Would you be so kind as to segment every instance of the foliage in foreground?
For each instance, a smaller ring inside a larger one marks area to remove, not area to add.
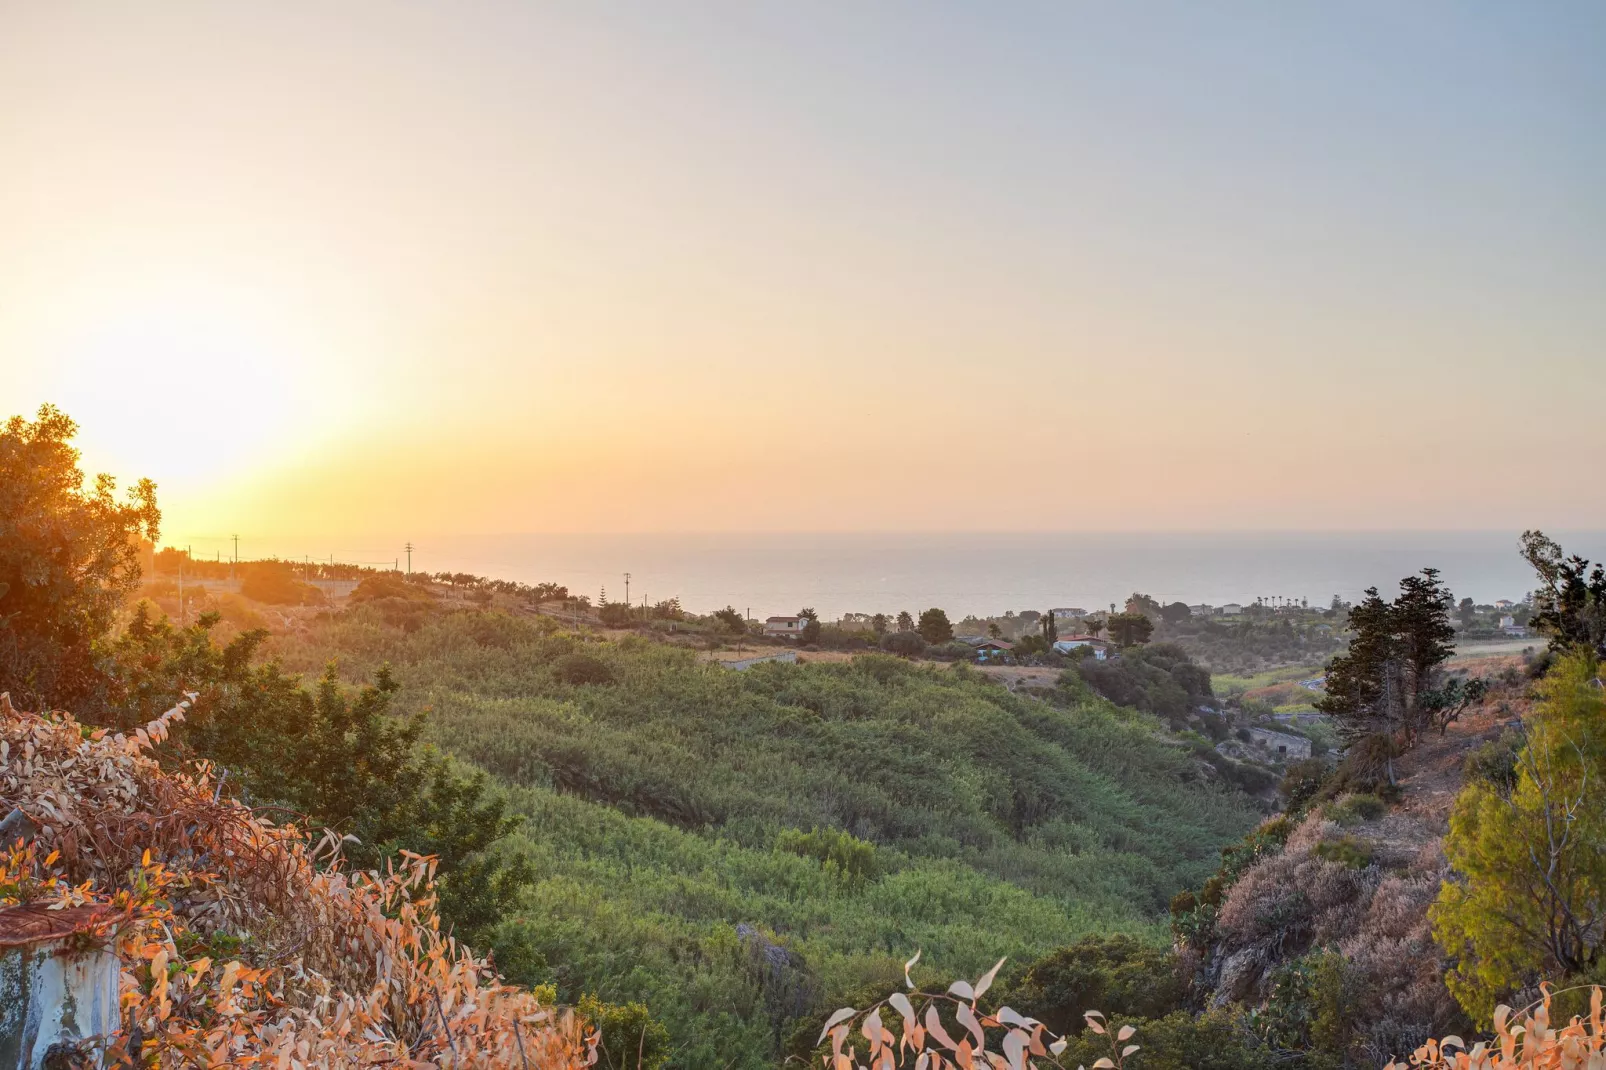
[[[122,963],[120,985],[125,1027],[108,1040],[113,1064],[173,1067],[201,1065],[349,1067],[404,1064],[578,1069],[590,1062],[592,1041],[574,1016],[544,1007],[531,993],[502,984],[484,962],[439,929],[431,886],[433,860],[412,856],[385,872],[348,873],[338,859],[339,840],[331,836],[313,851],[296,828],[269,824],[232,800],[217,798],[210,768],[164,773],[150,752],[185,715],[181,706],[127,735],[83,727],[66,714],[19,714],[0,693],[0,810],[21,809],[34,829],[32,842],[19,840],[0,856],[0,905],[101,906],[98,925]]]
[[[1581,649],[1560,659],[1536,688],[1539,700],[1524,723],[1524,743],[1516,755],[1514,780],[1474,778],[1457,799],[1445,848],[1458,877],[1445,885],[1433,910],[1435,935],[1456,964],[1446,981],[1463,1006],[1484,1024],[1496,999],[1529,992],[1542,978],[1568,983],[1598,981],[1606,962],[1606,784],[1606,697],[1598,683],[1599,667],[1590,651]]]
[[[1548,986],[1538,1004],[1516,1014],[1505,1004],[1495,1008],[1492,1018],[1494,1034],[1488,1041],[1478,1041],[1470,1047],[1457,1035],[1427,1042],[1413,1053],[1408,1063],[1391,1061],[1384,1070],[1408,1070],[1408,1066],[1428,1070],[1596,1070],[1606,1064],[1606,1019],[1602,1012],[1602,989],[1593,985],[1589,990],[1589,1013],[1575,1016],[1564,1026],[1552,1026],[1554,996]]]

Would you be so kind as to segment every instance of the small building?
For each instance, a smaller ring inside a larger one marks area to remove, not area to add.
[[[1085,618],[1088,615],[1085,609],[1077,607],[1069,607],[1067,608],[1057,608],[1051,609],[1050,613],[1056,621]]]
[[[1502,611],[1508,611],[1515,608],[1515,603],[1509,600],[1501,599],[1494,602],[1494,609]]]
[[[1103,661],[1107,656],[1109,645],[1093,636],[1084,634],[1063,637],[1056,640],[1051,648],[1056,652],[1063,655],[1067,655],[1081,648],[1090,648],[1095,658]]]
[[[119,982],[121,963],[108,948],[119,913],[103,904],[53,909],[31,903],[0,909],[0,1066],[37,1070],[56,1065],[79,1065],[71,1057],[88,1058],[87,1065],[99,1066],[106,1039],[120,1027]]]
[[[1235,603],[1228,603],[1219,608],[1219,615],[1224,616],[1240,616],[1243,612],[1243,605]]]
[[[1000,661],[1009,658],[1014,645],[1006,640],[985,638],[971,644],[975,648],[977,661]]]
[[[1214,616],[1217,611],[1215,607],[1207,604],[1189,605],[1190,615],[1195,618],[1203,618]]]
[[[1305,737],[1258,727],[1251,727],[1247,730],[1254,744],[1286,760],[1302,759],[1311,757],[1311,741]]]
[[[765,619],[763,630],[763,635],[772,637],[795,638],[800,636],[806,623],[806,619],[799,616],[772,616]]]

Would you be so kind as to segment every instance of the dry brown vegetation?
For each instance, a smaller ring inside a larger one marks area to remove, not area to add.
[[[340,841],[329,835],[315,847],[296,827],[275,825],[221,794],[206,765],[179,772],[164,771],[150,751],[184,715],[183,705],[127,735],[80,725],[68,713],[20,713],[0,694],[0,812],[23,811],[35,831],[0,854],[0,905],[102,906],[102,926],[120,960],[124,1028],[110,1040],[109,1062],[150,1066],[453,1066],[579,1068],[594,1059],[591,1036],[570,1013],[542,1006],[533,994],[500,982],[486,963],[441,931],[434,910],[432,859],[412,856],[385,873],[349,873],[339,862]]]

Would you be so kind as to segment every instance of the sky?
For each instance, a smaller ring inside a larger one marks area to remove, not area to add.
[[[650,3],[34,4],[0,0],[0,397],[8,414],[54,402],[79,421],[86,466],[159,483],[167,542],[212,545],[231,533],[277,547],[479,533],[710,531],[1162,531],[1606,528],[1598,470],[1606,355],[1606,7],[1597,3]]]

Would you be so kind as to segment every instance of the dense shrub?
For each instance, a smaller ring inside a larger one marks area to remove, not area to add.
[[[561,682],[572,685],[591,685],[612,683],[613,672],[606,663],[596,656],[583,653],[572,653],[560,657],[554,664],[554,673]]]
[[[1341,825],[1352,825],[1375,820],[1383,816],[1387,811],[1387,804],[1375,794],[1360,793],[1342,797],[1327,808],[1326,813],[1329,818]]]
[[[1496,740],[1488,740],[1468,754],[1465,760],[1463,770],[1468,781],[1482,782],[1503,795],[1509,795],[1518,782],[1518,758],[1524,742],[1523,734],[1509,727]]]
[[[1060,949],[1031,963],[1009,998],[1017,1009],[1043,1022],[1053,1033],[1081,1032],[1084,1011],[1090,1008],[1107,1009],[1110,1014],[1134,1017],[1162,1017],[1183,1005],[1187,989],[1179,974],[1176,956],[1169,948],[1158,947],[1124,935],[1088,938]]]
[[[1279,787],[1290,808],[1296,808],[1317,796],[1330,772],[1327,763],[1316,757],[1293,762],[1288,765]]]
[[[384,599],[395,599],[429,604],[437,601],[436,597],[428,588],[415,583],[409,583],[402,575],[395,573],[376,573],[364,577],[348,597],[348,602],[356,604]]]
[[[242,595],[255,601],[275,605],[317,605],[325,601],[322,591],[297,579],[291,566],[286,563],[263,561],[246,566],[240,589]]]
[[[646,1006],[638,1002],[610,1004],[589,995],[583,997],[576,1008],[580,1017],[594,1026],[600,1035],[597,1065],[607,1070],[656,1070],[667,1061],[671,1053],[670,1033],[661,1022],[654,1020]]]
[[[816,827],[807,833],[794,829],[783,830],[776,844],[778,849],[813,859],[852,880],[865,880],[876,874],[876,850],[874,845],[837,829],[820,829]]]
[[[880,645],[883,650],[906,658],[917,658],[925,652],[927,645],[926,640],[918,633],[911,631],[901,631],[886,635],[881,640]]]

